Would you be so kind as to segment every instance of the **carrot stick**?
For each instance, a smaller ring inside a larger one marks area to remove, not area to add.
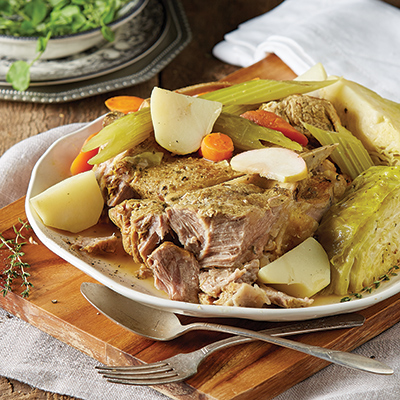
[[[72,175],[75,175],[92,169],[93,165],[88,164],[88,160],[89,160],[97,154],[99,150],[98,148],[86,152],[80,151],[80,152],[77,156],[72,163],[70,167],[70,171]],[[85,141],[82,147],[93,137],[98,133],[96,132],[88,137]]]
[[[234,148],[232,140],[229,136],[221,133],[210,133],[204,137],[201,144],[200,153],[204,158],[215,162],[220,161],[231,158]]]
[[[307,137],[296,129],[286,121],[282,118],[275,114],[275,113],[260,109],[256,110],[244,112],[241,116],[257,124],[280,132],[287,137],[303,146],[307,145],[308,141]]]
[[[118,111],[126,114],[130,112],[136,112],[139,108],[143,101],[143,99],[139,97],[133,96],[116,96],[108,99],[105,102],[106,107],[111,111]]]

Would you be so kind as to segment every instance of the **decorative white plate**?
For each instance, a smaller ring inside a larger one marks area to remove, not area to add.
[[[130,29],[120,32],[117,40],[112,43],[106,43],[101,46],[65,59],[44,61],[37,65],[32,67],[32,85],[26,91],[20,92],[13,89],[5,80],[6,71],[11,62],[4,57],[0,57],[0,99],[28,102],[47,103],[57,103],[75,100],[128,87],[145,81],[151,78],[163,69],[189,42],[191,38],[191,32],[179,0],[150,0],[146,7],[129,24]]]
[[[334,299],[332,304],[317,305],[298,309],[288,309],[250,308],[204,305],[194,304],[169,300],[165,294],[155,289],[150,282],[139,280],[121,263],[121,259],[112,262],[94,258],[71,250],[67,242],[73,235],[66,235],[44,226],[34,209],[31,207],[29,199],[56,183],[69,176],[69,167],[87,137],[101,128],[103,116],[83,128],[68,135],[56,141],[38,161],[33,170],[26,198],[25,210],[29,221],[34,231],[43,244],[59,256],[98,281],[115,291],[129,298],[156,308],[165,309],[180,314],[205,317],[223,317],[270,321],[287,321],[311,319],[324,316],[357,311],[376,304],[400,292],[400,276],[394,277],[390,280],[381,284],[380,288],[362,298],[340,303],[338,299]]]

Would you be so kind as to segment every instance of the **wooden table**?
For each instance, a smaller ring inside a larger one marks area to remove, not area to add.
[[[235,72],[238,68],[221,62],[212,56],[211,51],[214,45],[223,39],[224,34],[233,30],[242,22],[268,11],[282,2],[282,0],[221,0],[206,2],[202,0],[181,0],[187,16],[193,35],[192,41],[164,70],[147,82],[136,86],[86,99],[60,104],[37,104],[17,102],[0,101],[0,155],[4,153],[9,147],[22,140],[61,125],[77,122],[86,122],[94,119],[106,111],[104,104],[105,99],[114,95],[129,94],[144,97],[148,97],[152,88],[157,85],[169,89],[173,89],[202,82],[218,80],[229,74]],[[0,396],[9,399],[69,399],[69,397],[40,391],[17,382],[0,377]],[[391,0],[387,3],[400,7],[400,0]]]

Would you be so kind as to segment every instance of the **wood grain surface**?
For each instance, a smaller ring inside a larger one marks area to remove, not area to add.
[[[193,0],[181,0],[193,34],[192,42],[162,71],[148,82],[132,87],[82,100],[59,104],[36,104],[7,101],[0,101],[0,155],[14,144],[28,137],[33,136],[52,128],[69,123],[91,121],[105,112],[104,100],[114,95],[127,94],[148,97],[153,86],[157,85],[170,89],[182,87],[201,82],[219,80],[239,69],[237,67],[225,64],[214,58],[211,53],[213,46],[221,40],[224,34],[235,29],[240,23],[270,10],[283,1],[281,0],[221,0],[215,1]],[[71,398],[41,391],[18,382],[0,377],[0,398],[9,399],[45,399],[60,400]],[[371,322],[373,314],[377,320],[377,330],[385,330],[388,326],[387,310],[393,313],[390,323],[398,320],[398,298],[383,306],[383,311],[370,309],[366,313]],[[12,218],[21,213],[22,203],[17,203],[10,206],[15,214]],[[366,340],[370,339],[377,331],[371,332],[366,324]],[[269,351],[256,346],[256,357]],[[390,0],[386,2],[399,7],[400,0]],[[358,338],[357,343],[351,343],[355,348],[364,339]],[[280,62],[271,58],[267,62]],[[279,374],[274,379],[279,383]],[[195,382],[202,376],[196,376]],[[1,232],[5,224],[3,220]],[[232,374],[231,380],[236,380]],[[261,398],[266,398],[259,393]],[[231,78],[235,80],[235,74]],[[9,296],[7,302],[11,301]],[[290,75],[290,70],[286,72]]]

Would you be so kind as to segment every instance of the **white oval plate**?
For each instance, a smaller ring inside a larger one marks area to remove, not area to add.
[[[166,296],[147,282],[136,278],[124,268],[118,270],[119,261],[115,263],[103,261],[71,250],[67,242],[71,235],[66,235],[44,226],[37,214],[30,204],[30,199],[44,190],[69,176],[69,166],[79,151],[85,139],[91,134],[97,132],[101,128],[103,116],[83,128],[60,139],[51,146],[38,161],[33,170],[27,193],[25,207],[27,217],[34,231],[43,244],[59,256],[93,278],[117,292],[131,299],[154,307],[171,311],[179,314],[203,317],[220,317],[239,318],[264,321],[290,321],[311,319],[324,316],[358,311],[376,304],[400,292],[400,276],[394,277],[389,281],[382,283],[380,288],[361,298],[342,303],[335,301],[334,303],[294,309],[246,308],[195,304],[169,300]]]

